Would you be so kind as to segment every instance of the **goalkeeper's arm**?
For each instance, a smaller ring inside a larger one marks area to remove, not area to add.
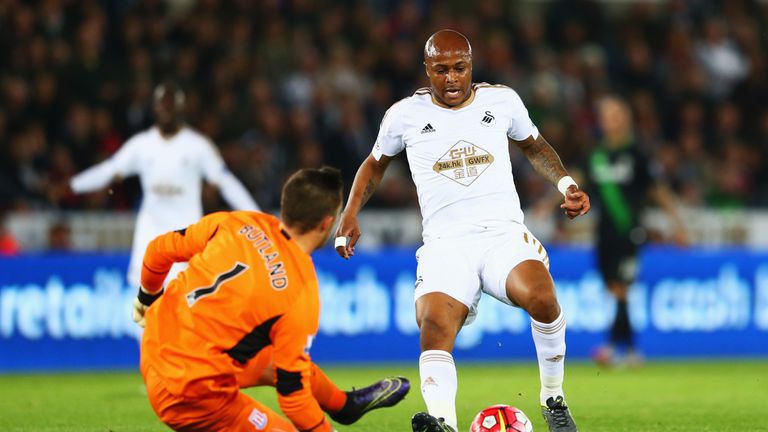
[[[160,236],[151,241],[146,250],[142,266],[141,285],[137,297],[134,301],[133,320],[141,327],[145,326],[144,315],[149,306],[163,294],[163,284],[172,265],[176,262],[186,262],[193,256],[203,250],[205,246],[222,221],[228,217],[228,213],[218,212],[204,217],[198,222],[184,229],[167,233]]]

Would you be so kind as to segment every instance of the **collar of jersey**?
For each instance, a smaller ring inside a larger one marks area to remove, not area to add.
[[[154,128],[157,135],[163,142],[168,143],[172,142],[173,141],[183,132],[185,128],[185,124],[182,124],[179,129],[176,133],[169,137],[166,137],[161,131],[159,127],[160,126],[155,125]]]
[[[459,106],[451,107],[444,106],[438,103],[435,98],[433,94],[430,93],[431,102],[438,107],[445,110],[454,111],[458,111],[471,105],[475,98],[476,94],[475,90],[471,85],[470,90],[471,94],[469,98],[461,104]]]

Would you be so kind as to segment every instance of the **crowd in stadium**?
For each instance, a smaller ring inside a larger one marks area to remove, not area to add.
[[[427,84],[423,63],[423,41],[438,28],[454,28],[466,34],[473,43],[475,81],[506,84],[519,92],[537,126],[570,167],[577,167],[600,138],[595,122],[593,100],[607,92],[623,96],[633,108],[637,140],[687,206],[726,208],[768,205],[768,72],[764,53],[768,51],[768,2],[681,0],[613,4],[584,0],[535,2],[426,0],[293,1],[208,0],[192,1],[0,0],[0,210],[49,209],[133,209],[139,195],[137,183],[125,183],[106,192],[79,196],[67,192],[67,178],[114,153],[129,136],[152,125],[152,92],[155,85],[170,77],[187,92],[187,121],[215,142],[231,170],[242,180],[263,208],[278,208],[279,186],[294,169],[329,164],[341,168],[348,186],[360,161],[370,153],[383,115],[391,104]],[[387,207],[416,206],[415,194],[405,162],[392,167],[370,205]],[[518,154],[512,164],[524,207],[552,187]],[[209,194],[207,207],[221,206],[215,194]]]

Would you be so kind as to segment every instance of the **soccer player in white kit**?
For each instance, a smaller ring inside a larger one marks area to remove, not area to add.
[[[154,111],[156,118],[156,125],[131,137],[112,157],[70,178],[70,188],[75,193],[85,193],[102,189],[114,181],[133,175],[139,176],[143,194],[143,198],[137,217],[127,278],[129,283],[136,287],[140,286],[141,268],[146,247],[157,236],[173,230],[182,229],[195,222],[203,216],[201,193],[203,179],[217,186],[228,204],[235,210],[259,210],[258,206],[242,183],[229,171],[214,145],[209,139],[183,123],[184,93],[172,82],[159,84],[154,93]],[[166,280],[171,280],[185,266],[176,264]]]
[[[417,413],[412,420],[413,431],[424,432],[456,431],[458,425],[455,406],[457,375],[451,351],[460,328],[473,320],[481,293],[486,293],[507,304],[523,308],[530,315],[541,378],[540,403],[550,431],[577,431],[564,397],[565,319],[558,303],[545,249],[526,228],[512,174],[509,149],[512,142],[527,157],[537,171],[557,186],[564,196],[563,209],[571,219],[589,211],[589,198],[568,175],[555,151],[539,133],[517,93],[504,85],[472,84],[472,55],[470,43],[461,33],[443,29],[431,36],[424,47],[425,67],[431,85],[393,105],[384,117],[372,153],[359,168],[337,230],[337,250],[344,259],[352,256],[360,231],[356,215],[375,190],[392,157],[405,149],[418,195],[423,221],[423,246],[417,251],[416,316],[420,331],[421,353],[419,363],[422,394],[429,413]]]

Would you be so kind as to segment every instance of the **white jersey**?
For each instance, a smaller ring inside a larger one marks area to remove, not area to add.
[[[220,187],[224,196],[232,207],[238,210],[258,210],[258,206],[244,188],[228,170],[217,150],[211,141],[191,128],[185,126],[171,138],[164,138],[156,126],[133,136],[110,158],[72,178],[71,183],[72,190],[77,193],[93,191],[107,186],[116,176],[123,177],[138,175],[143,193],[143,198],[137,217],[128,276],[129,282],[138,286],[144,253],[149,242],[157,236],[172,230],[184,228],[200,219],[203,215],[201,195],[203,179]]]
[[[393,156],[405,149],[414,182],[416,186],[423,220],[423,235],[425,243],[431,239],[458,237],[506,225],[512,222],[523,223],[523,216],[511,169],[508,138],[519,141],[538,136],[538,131],[529,117],[527,110],[516,92],[509,87],[484,84],[474,84],[475,96],[469,105],[456,109],[444,108],[433,103],[430,89],[423,89],[393,105],[384,117],[372,154],[378,160],[382,155]]]

